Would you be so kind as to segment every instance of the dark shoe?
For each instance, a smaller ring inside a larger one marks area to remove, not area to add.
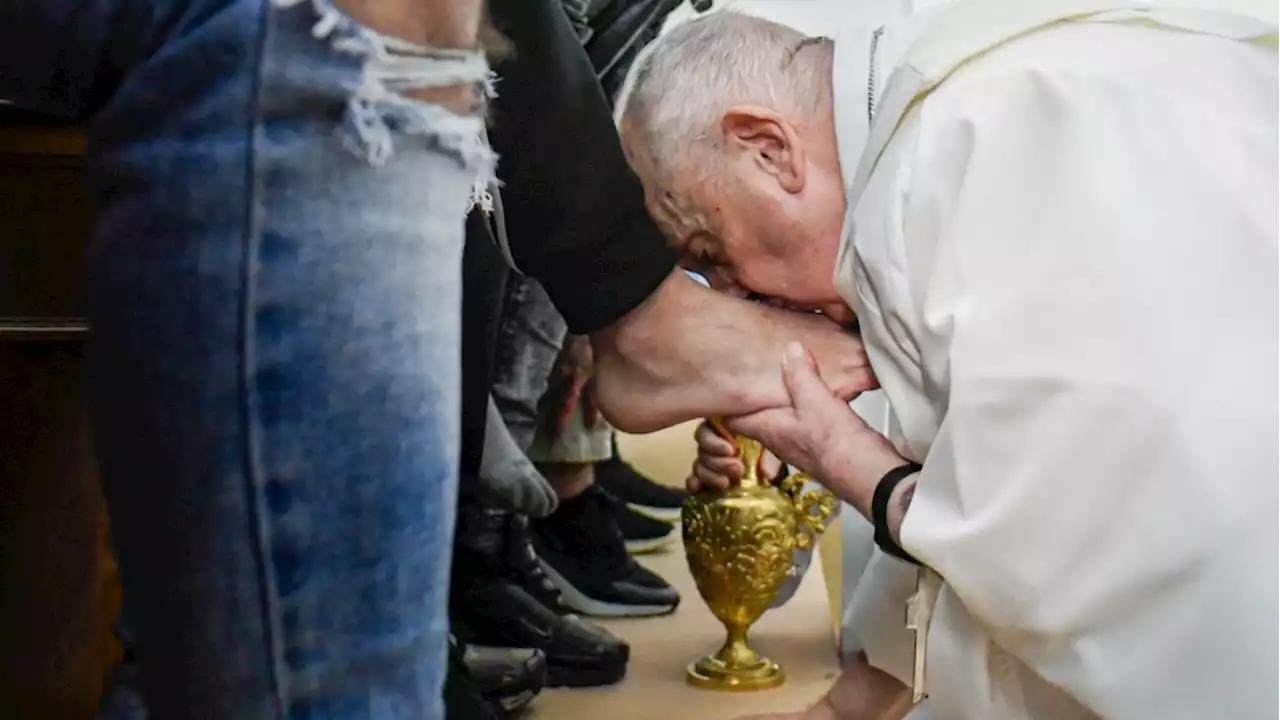
[[[681,599],[674,589],[651,573],[643,570],[627,551],[616,517],[615,500],[594,484],[578,497],[561,501],[559,508],[547,518],[531,521],[535,549],[544,570],[561,594],[563,603],[575,611],[596,617],[634,617],[664,615],[673,612]]]
[[[503,513],[460,509],[452,589],[451,615],[460,635],[471,644],[486,646],[536,648],[546,656],[548,687],[587,687],[616,683],[625,675],[630,647],[606,630],[565,612],[555,586],[546,578],[531,547],[524,518]]]
[[[562,603],[556,587],[543,572],[530,541],[529,522],[525,516],[506,511],[479,507],[472,503],[460,503],[457,519],[454,566],[455,574],[462,572],[463,576],[454,580],[465,582],[471,577],[502,579],[522,587],[527,593],[550,609],[561,613],[570,611]]]
[[[479,688],[473,680],[465,664],[463,651],[459,644],[451,638],[449,646],[448,661],[443,692],[443,699],[445,707],[445,720],[500,720],[491,703],[483,697]]]
[[[672,523],[680,521],[682,505],[689,495],[685,490],[662,485],[646,477],[620,458],[615,435],[613,457],[609,460],[597,463],[594,469],[596,481],[606,490],[636,511],[652,519]]]
[[[547,662],[547,687],[584,687],[613,684],[623,678],[629,656],[629,647],[603,629],[585,622],[575,616],[562,616],[548,609],[517,585],[508,581],[488,579],[476,582],[455,592],[454,615],[470,629],[471,641],[477,644],[504,647],[527,647],[542,650]]]
[[[668,583],[656,573],[641,564],[637,563],[631,575],[632,581],[644,587],[659,589],[670,587]]]
[[[633,554],[642,554],[656,551],[671,544],[675,539],[675,526],[669,523],[654,519],[635,510],[621,501],[615,498],[613,504],[613,514],[624,539],[627,550]]]
[[[530,704],[546,685],[547,675],[547,664],[545,655],[538,649],[491,647],[466,644],[463,654],[463,661],[475,686],[500,717],[510,717],[517,714]]]

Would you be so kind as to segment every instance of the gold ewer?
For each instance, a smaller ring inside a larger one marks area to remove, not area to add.
[[[759,442],[741,436],[734,438],[745,472],[740,484],[726,491],[704,491],[688,498],[682,509],[683,535],[687,561],[701,596],[728,633],[719,651],[688,664],[686,678],[690,685],[715,690],[748,691],[771,689],[785,683],[785,671],[778,664],[754,651],[747,643],[748,628],[769,608],[786,576],[793,571],[795,550],[811,548],[837,505],[834,497],[826,491],[802,491],[808,477],[796,472],[777,486],[759,476],[758,465],[764,449]]]

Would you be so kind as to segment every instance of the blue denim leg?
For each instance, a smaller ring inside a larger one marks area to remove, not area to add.
[[[456,493],[462,221],[473,183],[489,163],[477,118],[461,118],[390,91],[484,80],[484,60],[475,54],[415,49],[374,36],[319,2],[269,4],[260,0],[47,0],[0,4],[0,96],[92,119],[89,163],[101,213],[88,262],[91,300],[90,379],[97,452],[149,706],[158,718],[439,719],[446,654],[446,601]]]

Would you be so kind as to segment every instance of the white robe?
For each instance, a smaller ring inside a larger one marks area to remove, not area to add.
[[[1164,4],[1242,9],[1259,20],[1192,9],[1114,9],[1124,3],[1063,0],[957,0],[916,28],[867,125],[867,75],[849,71],[837,38],[835,81],[837,124],[850,207],[836,283],[858,314],[870,357],[897,417],[892,439],[904,455],[925,463],[903,530],[902,545],[945,579],[929,626],[926,683],[933,717],[990,720],[1271,718],[1276,713],[1278,569],[1277,540],[1280,330],[1277,222],[1278,100],[1274,2],[1167,0]],[[903,602],[916,585],[905,566],[879,556],[868,572],[862,617],[871,661],[910,683],[910,636],[901,630]],[[1062,23],[1036,20],[1060,7]]]

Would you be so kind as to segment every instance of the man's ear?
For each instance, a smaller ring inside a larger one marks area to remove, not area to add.
[[[785,191],[792,193],[801,192],[805,183],[805,156],[795,129],[785,118],[773,111],[757,106],[737,106],[729,109],[723,116],[721,124],[725,140],[728,145],[750,153],[760,169],[776,178]]]

